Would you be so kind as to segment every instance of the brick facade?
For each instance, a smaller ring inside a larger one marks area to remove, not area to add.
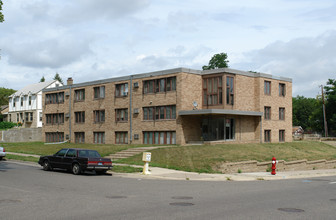
[[[75,136],[81,132],[85,134],[85,143],[95,143],[99,140],[107,144],[123,143],[142,144],[185,144],[197,141],[204,141],[208,143],[215,143],[228,141],[237,143],[264,142],[264,130],[270,130],[270,142],[279,142],[279,130],[285,132],[284,141],[291,141],[292,113],[292,86],[291,79],[274,77],[270,75],[238,71],[227,68],[207,71],[200,71],[182,68],[174,69],[76,84],[71,83],[65,86],[43,90],[42,100],[43,106],[43,140],[59,132],[72,142],[78,141]],[[46,95],[64,93],[64,102],[60,97],[61,103],[46,103]],[[227,103],[227,75],[233,79],[232,94],[233,104]],[[47,123],[45,115],[64,113],[64,120],[59,120],[55,123]],[[264,95],[264,80],[271,82],[271,95]],[[265,105],[271,107],[271,116],[269,120],[265,120],[263,114]],[[85,121],[76,122],[76,112],[85,112]],[[79,90],[85,90],[84,100],[75,100]],[[285,96],[279,96],[279,83],[285,86]],[[279,108],[285,108],[285,116],[283,120],[279,120]],[[204,89],[204,82],[212,83],[209,88]],[[94,97],[104,92],[104,97]],[[98,87],[104,87],[104,89],[94,89]],[[128,116],[123,115],[127,110]],[[211,79],[217,77],[215,81]]]

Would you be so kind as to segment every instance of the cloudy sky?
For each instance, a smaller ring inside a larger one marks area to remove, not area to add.
[[[227,52],[230,68],[247,71],[255,71],[293,78],[293,96],[302,95],[308,97],[314,97],[320,93],[319,85],[326,83],[328,78],[336,79],[336,0],[178,0],[161,1],[156,0],[3,0],[3,13],[6,21],[0,24],[0,87],[19,89],[29,84],[39,82],[43,75],[47,80],[51,80],[57,71],[65,82],[68,77],[73,77],[75,83],[181,67],[201,69],[215,53]]]

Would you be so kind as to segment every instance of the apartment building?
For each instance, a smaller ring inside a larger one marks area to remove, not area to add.
[[[42,82],[34,84],[29,85],[19,90],[10,96],[9,97],[9,107],[7,117],[7,121],[14,122],[21,122],[23,127],[29,128],[33,128],[42,127],[42,90],[46,88],[51,88],[56,87],[64,85],[56,80],[51,80],[53,81]]]
[[[74,84],[72,78],[68,79],[67,86],[43,89],[43,137],[46,142],[59,142],[67,140],[78,143],[117,144],[167,144],[210,143],[239,143],[288,142],[292,141],[292,79],[274,76],[267,74],[241,71],[227,68],[202,71],[183,68],[176,68],[167,70]]]

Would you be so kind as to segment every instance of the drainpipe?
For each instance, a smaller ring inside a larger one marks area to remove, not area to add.
[[[72,116],[71,111],[71,95],[72,85],[69,85],[69,144],[71,141],[71,132],[72,134],[71,127],[71,114]]]
[[[130,116],[129,114],[130,122],[130,137],[129,140],[131,145],[132,143],[132,112],[133,114],[132,109],[132,80],[133,76],[131,74],[130,79],[130,86],[129,90],[130,98]]]
[[[264,142],[262,140],[262,116],[260,116],[260,143]]]

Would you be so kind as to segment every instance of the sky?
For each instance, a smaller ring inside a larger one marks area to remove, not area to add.
[[[315,97],[321,93],[320,85],[325,85],[328,79],[336,79],[336,0],[330,0],[177,0],[162,1],[157,0],[3,0],[3,12],[6,21],[0,24],[0,86],[17,90],[39,81],[44,76],[46,80],[52,80],[57,72],[65,82],[68,77],[72,77],[75,83],[182,67],[201,70],[203,65],[207,65],[212,56],[217,53],[227,53],[230,68],[245,71],[253,71],[291,78],[293,82],[293,96]]]

